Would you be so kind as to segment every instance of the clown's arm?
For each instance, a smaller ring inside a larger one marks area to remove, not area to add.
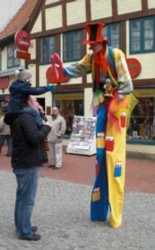
[[[85,76],[90,73],[91,73],[91,54],[88,54],[84,56],[79,62],[69,65],[67,65],[63,66],[63,74],[65,77],[74,78]]]
[[[117,49],[115,49],[113,50],[114,54],[114,57],[115,63],[117,74],[119,85],[118,93],[121,95],[130,94],[133,90],[133,85],[132,81],[128,68],[126,61],[125,55],[124,54],[121,50]]]

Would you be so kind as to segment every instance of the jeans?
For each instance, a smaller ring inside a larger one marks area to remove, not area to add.
[[[33,234],[32,230],[31,221],[31,217],[36,195],[38,183],[39,173],[39,167],[34,167],[32,168],[26,168],[14,169],[14,173],[16,177],[17,185],[16,196],[15,207],[14,218],[15,222],[16,232],[18,236],[29,236]]]

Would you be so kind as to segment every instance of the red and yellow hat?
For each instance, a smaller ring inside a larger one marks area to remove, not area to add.
[[[109,42],[105,39],[104,38],[102,34],[102,30],[105,26],[105,24],[103,23],[90,23],[86,25],[86,30],[88,34],[89,38],[89,40],[87,40],[83,41],[83,44],[94,44],[100,42],[107,43]]]

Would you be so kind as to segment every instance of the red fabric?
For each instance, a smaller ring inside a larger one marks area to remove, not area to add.
[[[107,68],[108,70],[107,63],[107,57],[105,55],[105,51],[106,47],[104,47],[102,51],[99,52],[94,55],[95,71],[95,80],[97,89],[99,87],[100,79],[100,66],[105,77],[107,74]]]

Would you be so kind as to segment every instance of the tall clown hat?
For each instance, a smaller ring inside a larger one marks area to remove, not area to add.
[[[89,40],[87,40],[83,41],[83,44],[94,44],[100,42],[107,43],[109,42],[105,39],[104,38],[102,34],[102,30],[105,26],[105,24],[103,23],[91,23],[86,25],[86,30],[88,34],[89,38]]]

